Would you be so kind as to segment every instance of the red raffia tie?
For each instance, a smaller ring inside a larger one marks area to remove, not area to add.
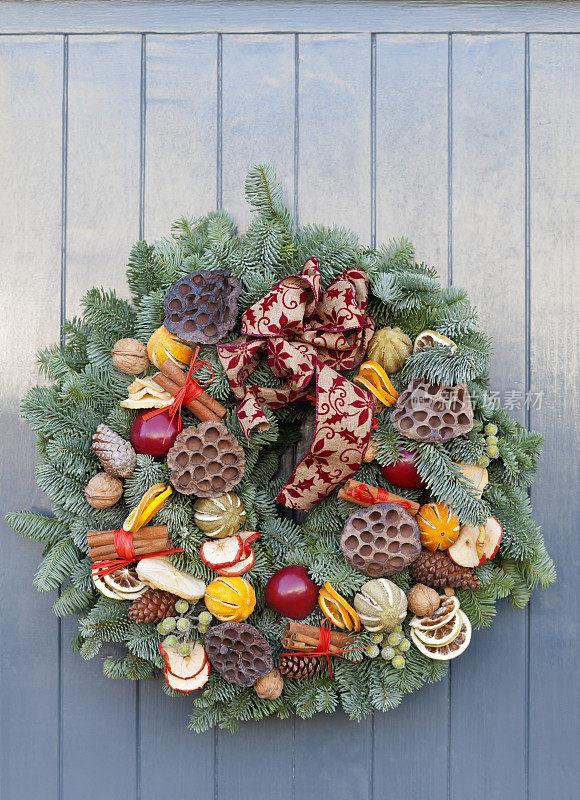
[[[133,542],[133,533],[120,528],[113,532],[114,547],[119,558],[111,560],[102,560],[95,563],[92,568],[93,577],[101,578],[106,575],[128,566],[132,563],[144,559],[158,556],[169,555],[174,553],[183,552],[182,548],[171,549],[143,555],[139,556],[135,553]]]
[[[176,415],[178,415],[178,432],[180,433],[183,427],[182,418],[182,407],[190,403],[203,393],[204,387],[212,383],[215,377],[213,369],[210,363],[202,359],[197,360],[200,348],[196,347],[191,360],[184,385],[179,390],[174,397],[172,404],[170,406],[152,410],[146,413],[143,418],[148,420],[167,411],[171,420],[164,438],[164,442],[167,436],[172,423]],[[193,374],[205,365],[211,371],[211,378],[201,384],[193,378]]]
[[[324,618],[320,624],[319,633],[319,644],[315,651],[303,651],[282,653],[283,656],[292,656],[297,655],[303,657],[312,657],[325,656],[328,666],[330,677],[333,674],[331,665],[330,656],[338,656],[347,653],[365,650],[370,646],[346,648],[348,649],[330,651],[329,647],[330,643],[332,622],[327,618]]]
[[[400,505],[410,511],[412,507],[409,501],[398,497],[394,500],[389,492],[379,487],[376,491],[377,493],[375,500],[374,497],[369,488],[366,484],[359,484],[350,491],[350,495],[355,499],[372,505],[374,504],[388,502],[396,502]]]

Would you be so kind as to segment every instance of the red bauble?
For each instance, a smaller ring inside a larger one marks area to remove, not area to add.
[[[395,486],[405,489],[420,489],[425,487],[425,483],[420,476],[415,465],[415,455],[407,451],[401,451],[401,457],[397,463],[383,467],[382,472],[385,479]]]
[[[165,457],[174,443],[179,432],[177,414],[172,421],[167,410],[148,419],[145,419],[146,411],[136,417],[131,430],[131,443],[137,453],[148,455],[158,458]]]
[[[304,619],[312,613],[318,601],[319,587],[313,582],[305,568],[301,566],[288,566],[275,573],[269,580],[265,588],[265,596],[266,604],[284,616],[293,619]]]

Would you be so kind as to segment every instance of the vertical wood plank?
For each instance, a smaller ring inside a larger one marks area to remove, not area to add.
[[[216,195],[217,83],[217,37],[213,35],[185,36],[152,36],[146,38],[146,94],[144,236],[147,240],[169,235],[171,222],[183,214],[202,215],[214,208]],[[140,800],[153,800],[167,792],[169,774],[171,797],[180,800],[192,797],[192,792],[200,797],[214,797],[214,731],[199,735],[186,730],[193,695],[171,699],[163,693],[160,681],[141,681],[140,688],[139,742],[140,784]]]
[[[370,244],[371,228],[371,126],[371,67],[370,37],[366,35],[300,35],[299,40],[299,120],[298,215],[301,225],[314,223],[345,226],[358,233],[362,243]],[[310,720],[295,720],[295,797],[332,797],[338,799],[371,796],[372,719],[368,718],[358,725],[350,720],[340,711],[330,717],[321,713]],[[305,428],[305,445],[313,431]]]
[[[445,281],[447,273],[448,225],[447,209],[448,153],[448,36],[436,35],[379,35],[376,46],[376,172],[377,244],[388,241],[391,237],[406,236],[416,245],[418,258],[438,267]],[[447,680],[404,698],[400,707],[387,713],[376,713],[374,724],[374,787],[388,786],[394,797],[428,796],[439,800],[447,797],[448,723],[449,692]],[[429,769],[417,769],[417,753],[429,753]]]
[[[491,384],[505,402],[509,397],[520,397],[511,413],[524,423],[525,353],[525,139],[525,36],[452,36],[452,111],[453,148],[452,181],[453,215],[452,266],[453,284],[466,288],[473,303],[478,307],[482,329],[492,336],[495,345],[491,366]],[[452,665],[451,694],[450,799],[463,798],[479,786],[483,796],[508,796],[514,800],[525,797],[525,721],[526,613],[513,609],[507,600],[498,602],[498,615],[492,630],[474,631],[469,651]],[[466,709],[473,707],[475,686],[477,700],[477,725]]]
[[[127,254],[139,231],[140,144],[140,82],[141,36],[70,37],[69,45],[68,181],[67,278],[66,312],[69,317],[78,312],[80,299],[86,290],[95,283],[127,293],[124,276]],[[98,743],[106,742],[106,780],[119,796],[132,797],[136,790],[136,732],[137,686],[127,681],[110,681],[102,675],[102,656],[84,664],[68,647],[75,630],[75,620],[63,624],[63,798],[99,798],[103,792],[103,764],[100,758],[90,756]]]
[[[531,305],[530,312],[532,397],[541,401],[530,409],[530,425],[545,436],[546,442],[537,482],[532,491],[533,505],[558,571],[558,582],[547,594],[534,596],[530,610],[529,693],[529,798],[540,800],[555,793],[560,797],[576,796],[579,778],[578,757],[580,690],[578,679],[577,648],[580,632],[580,606],[576,587],[580,565],[577,536],[580,513],[577,488],[580,477],[578,455],[578,325],[580,241],[580,167],[578,110],[580,102],[580,36],[530,36],[530,95]]]
[[[371,60],[370,39],[368,35],[328,35],[300,35],[299,40],[299,160],[298,187],[300,223],[336,224],[350,228],[358,234],[363,244],[369,244],[371,233],[371,132],[370,128],[371,110]]]
[[[223,110],[222,129],[223,152],[222,159],[223,207],[233,214],[240,228],[244,230],[252,219],[244,196],[244,180],[250,166],[261,161],[272,161],[285,188],[292,192],[293,183],[294,79],[294,37],[289,35],[244,36],[224,35],[222,41],[223,64],[222,105]],[[254,798],[270,796],[274,783],[276,796],[284,800],[292,798],[292,772],[293,720],[268,719],[258,724],[243,724],[235,737],[224,731],[217,732],[217,798],[229,800],[237,790],[242,797]],[[287,202],[292,203],[291,193],[286,195]]]
[[[0,37],[0,139],[2,143],[0,210],[0,247],[3,257],[5,279],[0,289],[3,348],[0,353],[0,370],[5,379],[2,383],[1,421],[2,425],[1,502],[2,512],[31,508],[47,514],[48,502],[36,487],[34,469],[36,461],[35,436],[19,416],[20,400],[25,391],[37,382],[36,351],[58,339],[60,319],[60,285],[63,41],[61,36],[39,37]],[[5,798],[59,796],[59,655],[58,622],[50,610],[57,593],[38,595],[30,585],[41,556],[41,546],[20,539],[2,520],[2,555],[0,571],[4,609],[1,620],[3,646],[0,656],[0,712],[2,719],[0,738],[0,795]]]
[[[448,216],[448,39],[446,35],[377,35],[376,129],[377,142],[376,167],[377,243],[385,242],[394,237],[406,236],[414,242],[419,262],[423,260],[438,267],[440,274],[447,279]]]

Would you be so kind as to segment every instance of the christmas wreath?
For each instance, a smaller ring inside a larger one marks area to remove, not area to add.
[[[556,576],[539,528],[533,523],[527,490],[535,475],[542,438],[515,422],[487,390],[489,345],[463,289],[440,286],[434,268],[416,263],[411,243],[399,239],[377,250],[360,246],[355,235],[341,228],[295,227],[272,168],[259,164],[246,177],[246,197],[257,214],[246,233],[238,237],[232,217],[222,211],[176,222],[168,239],[133,246],[126,274],[132,301],[97,287],[87,291],[83,316],[65,323],[62,342],[39,353],[40,369],[53,383],[31,389],[23,400],[22,414],[38,435],[37,483],[52,501],[54,517],[26,511],[7,515],[17,533],[45,544],[44,556],[33,585],[40,591],[59,590],[56,615],[80,614],[79,631],[71,646],[88,660],[107,648],[103,666],[106,677],[138,679],[164,677],[163,688],[169,695],[195,691],[190,727],[198,731],[217,725],[234,730],[239,721],[294,714],[305,717],[341,706],[352,719],[397,706],[405,694],[443,677],[450,661],[468,648],[473,628],[491,624],[499,597],[523,608],[534,588],[548,586]],[[288,480],[278,477],[281,457],[310,430],[308,448]]]

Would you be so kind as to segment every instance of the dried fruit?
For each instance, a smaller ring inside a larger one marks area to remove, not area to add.
[[[97,455],[102,466],[106,473],[114,477],[128,477],[136,467],[136,454],[131,444],[125,440],[117,433],[104,424],[99,424],[93,438],[92,448]]]
[[[378,401],[388,407],[392,406],[396,401],[398,394],[394,388],[387,374],[380,364],[374,361],[367,361],[360,366],[357,376],[352,381],[371,392]]]
[[[204,598],[206,606],[213,615],[224,622],[239,622],[246,619],[253,612],[256,602],[255,592],[251,585],[244,579],[240,577],[219,577],[208,585]]]
[[[242,538],[238,535],[206,542],[201,545],[200,552],[200,557],[205,564],[214,570],[222,569],[237,564],[240,560],[244,558],[244,547]]]
[[[173,565],[167,556],[158,556],[140,560],[137,565],[137,573],[140,578],[151,587],[165,590],[188,600],[198,600],[205,594],[206,587],[204,582],[188,573],[180,570]]]
[[[120,402],[120,406],[133,409],[142,409],[163,408],[169,406],[173,401],[173,396],[165,390],[150,377],[144,378],[136,378],[128,388],[128,398]]]
[[[457,539],[449,549],[448,554],[456,564],[465,567],[473,567],[480,566],[494,558],[499,548],[503,533],[502,525],[493,517],[489,517],[483,525],[478,527],[463,525]]]
[[[177,647],[168,645],[166,640],[160,644],[160,649],[164,662],[164,675],[167,685],[174,690],[184,693],[195,691],[202,687],[208,680],[210,669],[205,649],[200,642],[196,642],[192,650],[182,655]]]
[[[162,507],[172,493],[172,489],[164,484],[156,484],[148,489],[143,496],[138,506],[132,510],[123,523],[123,529],[130,532],[135,532],[148,523]]]
[[[422,442],[443,443],[470,431],[473,426],[473,409],[466,384],[454,386],[441,386],[418,378],[411,381],[407,388],[399,397],[390,418],[392,424],[398,432],[410,439]]]
[[[281,673],[278,668],[273,668],[269,673],[258,678],[254,686],[257,695],[262,699],[276,699],[282,694],[283,688],[283,678]]]
[[[105,596],[115,600],[133,600],[138,598],[146,592],[148,587],[140,579],[135,569],[131,566],[127,566],[101,577],[97,577],[93,569],[93,581],[97,589]]]
[[[149,362],[146,346],[138,340],[131,338],[124,338],[117,341],[114,345],[111,353],[114,366],[121,371],[127,374],[136,375],[148,368]]]
[[[407,600],[403,591],[391,581],[385,578],[380,578],[366,582],[354,597],[354,605],[359,615],[361,623],[370,632],[380,632],[393,631],[397,624],[404,620],[407,612]]]
[[[407,602],[408,610],[413,614],[417,616],[430,616],[439,608],[441,601],[440,595],[432,588],[418,582],[411,588],[407,594]]]
[[[241,481],[245,471],[245,455],[235,436],[229,432],[222,422],[207,421],[184,429],[177,437],[167,456],[167,463],[171,471],[171,482],[181,494],[194,494],[201,498],[222,496]]]
[[[456,596],[441,598],[440,607],[429,616],[414,616],[410,622],[410,627],[423,631],[431,631],[436,629],[445,625],[455,617],[459,608],[459,601]]]
[[[123,496],[123,484],[119,479],[111,476],[104,471],[93,476],[85,488],[85,495],[88,503],[95,509],[102,509],[110,507],[116,503]]]
[[[252,625],[238,622],[226,622],[211,629],[205,636],[205,645],[208,657],[212,665],[222,676],[228,682],[247,687],[254,685],[257,679],[271,672],[273,665],[272,655],[270,646],[266,639]]]
[[[147,353],[152,364],[159,370],[167,358],[174,363],[181,369],[185,369],[189,366],[193,352],[191,348],[179,340],[177,336],[169,332],[164,325],[155,330],[149,339],[147,347]]]
[[[319,592],[318,601],[321,609],[327,618],[335,625],[340,628],[350,630],[359,631],[361,622],[358,614],[336,590],[332,586],[328,581]]]
[[[367,358],[377,362],[381,365],[388,374],[391,374],[399,371],[413,351],[413,345],[411,340],[407,334],[398,327],[393,328],[387,327],[375,332],[371,340],[367,349]]]
[[[457,462],[455,465],[461,472],[465,480],[469,485],[477,497],[481,498],[483,491],[489,480],[487,469],[482,465],[474,465],[461,462]]]
[[[446,336],[435,332],[431,330],[425,330],[416,337],[413,348],[413,353],[422,352],[426,347],[430,347],[434,345],[447,346],[451,347],[452,351],[456,350],[457,346],[453,340]]]
[[[428,657],[434,660],[450,660],[462,654],[468,648],[471,638],[471,623],[463,611],[459,610],[457,614],[461,622],[461,625],[458,633],[451,641],[444,644],[430,645],[423,642],[419,636],[419,632],[412,628],[411,635],[413,642],[419,651]]]
[[[427,503],[420,508],[416,518],[420,531],[421,542],[430,551],[447,549],[458,537],[461,526],[458,516],[454,515],[451,509],[442,503]]]
[[[246,515],[244,504],[234,492],[229,492],[212,498],[200,498],[194,504],[194,520],[199,529],[209,537],[220,538],[235,534],[241,528],[245,521]]]
[[[215,344],[234,328],[237,320],[237,302],[241,292],[241,282],[227,271],[219,270],[202,270],[185,276],[173,285],[166,296],[164,303],[166,329],[186,342],[205,344]]]

